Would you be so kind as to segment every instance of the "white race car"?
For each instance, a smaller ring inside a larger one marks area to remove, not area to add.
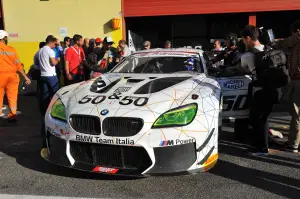
[[[109,72],[91,80],[61,88],[54,96],[48,108],[45,118],[48,153],[43,158],[53,163],[75,169],[108,174],[143,176],[206,171],[216,164],[218,157],[218,135],[223,118],[247,118],[248,110],[247,103],[248,85],[251,80],[248,76],[232,77],[223,77],[209,72],[203,51],[190,49],[156,49],[137,52],[126,58]]]

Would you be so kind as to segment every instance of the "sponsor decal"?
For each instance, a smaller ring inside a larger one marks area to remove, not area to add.
[[[120,94],[122,93],[114,93],[114,94],[107,97],[108,96],[100,95],[95,96],[93,95],[87,95],[81,99],[78,103],[81,104],[85,104],[90,103],[95,105],[100,104],[106,100],[108,99],[111,100],[118,100],[120,105],[128,105],[132,104],[136,106],[143,106],[147,104],[149,99],[148,97],[142,97],[126,96],[124,97]]]
[[[103,116],[108,114],[110,112],[106,109],[105,109],[100,112],[101,116],[102,114]]]
[[[95,136],[81,135],[76,135],[76,141],[87,142],[93,143],[94,142],[101,144],[112,144],[129,145],[134,145],[134,140],[132,140],[128,138],[125,139],[117,138],[115,140],[111,139],[103,139],[99,137]]]
[[[124,139],[116,138],[116,142],[114,143],[118,144],[133,145],[134,145],[134,141],[129,139],[129,138]]]
[[[159,145],[160,146],[168,146],[179,145],[192,143],[197,141],[193,138],[194,139],[182,140],[178,139],[174,140],[169,140],[161,141]]]
[[[174,145],[174,140],[168,140],[164,141],[160,141],[162,142],[158,145],[161,146],[165,146]]]
[[[105,81],[102,80],[102,79],[98,79],[94,81],[91,87],[91,90],[96,90],[97,92],[103,89],[103,87],[107,86],[106,85]]]
[[[228,80],[224,82],[224,87],[230,89],[238,89],[244,87],[245,83],[243,80]]]
[[[133,87],[121,87],[117,88],[114,92],[116,93],[120,93],[127,92]]]
[[[120,169],[114,168],[110,168],[97,166],[93,169],[93,172],[99,172],[111,174],[116,174],[119,170]]]

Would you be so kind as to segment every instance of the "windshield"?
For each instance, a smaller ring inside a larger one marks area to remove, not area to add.
[[[153,56],[138,56],[132,55],[128,57],[115,67],[111,72],[116,73],[173,73],[186,71],[202,73],[203,69],[200,59],[199,55],[196,54],[188,56],[170,56],[166,57],[158,56],[157,57]]]

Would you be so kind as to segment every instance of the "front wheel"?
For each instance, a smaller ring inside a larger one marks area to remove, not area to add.
[[[235,139],[240,140],[240,141],[245,139],[249,129],[248,130],[249,120],[247,119],[236,119],[234,125],[234,133]]]

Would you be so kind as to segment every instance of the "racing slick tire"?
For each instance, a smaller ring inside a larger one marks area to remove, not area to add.
[[[234,135],[235,139],[241,141],[245,139],[249,129],[248,130],[249,120],[247,119],[236,119],[234,125]]]

